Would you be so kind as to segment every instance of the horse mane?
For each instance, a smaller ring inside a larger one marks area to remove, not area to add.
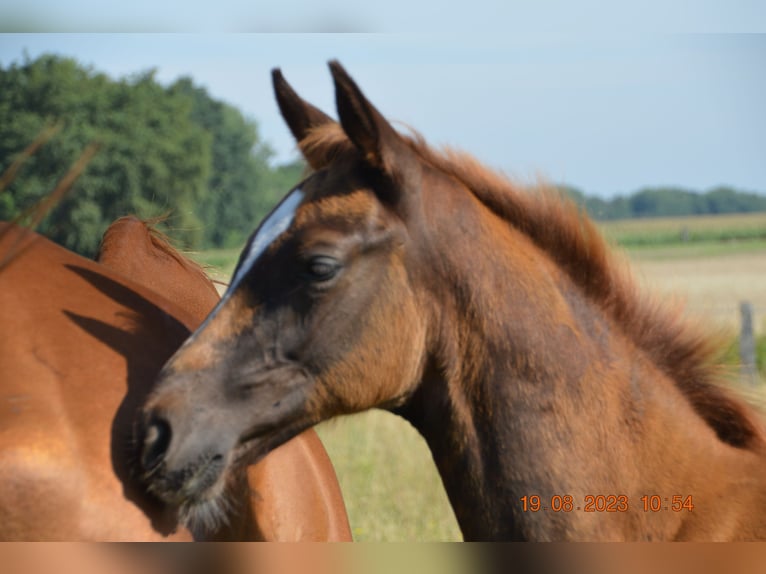
[[[724,341],[685,316],[680,305],[672,306],[640,293],[627,265],[617,257],[592,220],[569,198],[562,195],[555,187],[541,183],[531,187],[521,186],[484,166],[471,155],[451,149],[435,150],[413,129],[411,136],[401,136],[409,148],[425,163],[460,182],[483,204],[499,217],[526,235],[562,269],[589,300],[597,304],[650,359],[663,372],[672,379],[696,411],[712,428],[723,442],[739,448],[754,448],[763,446],[766,439],[763,429],[753,410],[724,387],[725,371],[720,362]],[[330,160],[347,159],[358,153],[339,125],[332,123],[313,128],[300,144],[301,149]]]
[[[102,245],[107,239],[108,235],[122,224],[138,224],[144,228],[153,247],[162,253],[170,257],[184,268],[192,273],[200,275],[209,281],[216,283],[207,276],[206,267],[185,256],[180,250],[173,245],[172,239],[157,227],[168,219],[168,214],[146,219],[141,219],[131,215],[120,217],[111,224],[104,234],[102,241]]]

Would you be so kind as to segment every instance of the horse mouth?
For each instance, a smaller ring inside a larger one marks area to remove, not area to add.
[[[215,441],[208,435],[216,429],[195,427],[197,434],[187,434],[181,440],[174,436],[170,423],[160,424],[168,418],[167,413],[148,411],[136,431],[139,444],[143,445],[139,463],[144,468],[141,478],[146,490],[164,504],[169,512],[174,512],[179,524],[204,534],[229,522],[231,512],[240,512],[248,491],[241,488],[248,479],[244,469],[258,462],[279,446],[310,426],[315,421],[305,422],[305,382],[308,378],[303,371],[290,364],[289,367],[269,370],[253,380],[266,388],[287,387],[286,391],[276,393],[256,406],[256,412],[246,430],[234,431],[235,420],[219,420]],[[203,440],[209,445],[199,450],[189,445]],[[268,379],[276,379],[277,384],[266,385]]]
[[[164,502],[174,507],[206,500],[219,482],[226,466],[223,454],[202,456],[193,464],[177,470],[169,470],[164,462],[150,472],[146,478],[149,491],[156,495]]]
[[[264,458],[274,447],[276,439],[267,434],[236,445],[228,455],[218,455],[207,457],[191,467],[169,473],[160,468],[153,473],[157,475],[150,484],[149,490],[159,497],[162,501],[174,510],[178,524],[187,528],[193,535],[195,539],[204,540],[230,523],[234,515],[242,511],[240,495],[236,494],[237,489],[242,487],[240,470],[249,465]]]
[[[186,528],[198,539],[203,539],[229,522],[231,507],[225,495],[227,465],[225,456],[218,454],[201,457],[193,464],[177,470],[169,470],[164,462],[150,472],[145,478],[147,490],[165,504],[170,512],[174,513],[177,524]]]
[[[264,458],[272,451],[290,440],[305,430],[313,426],[317,421],[311,420],[300,410],[296,410],[294,414],[282,418],[279,425],[271,423],[256,427],[243,434],[234,448],[231,457],[232,465],[240,468],[259,463]]]

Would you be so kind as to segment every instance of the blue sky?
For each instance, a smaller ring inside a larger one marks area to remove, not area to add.
[[[554,18],[549,29],[539,33],[521,30],[518,34],[465,32],[357,34],[0,34],[0,65],[19,62],[25,49],[32,58],[47,51],[72,57],[116,77],[156,67],[163,83],[187,74],[217,97],[231,103],[258,122],[264,138],[275,148],[279,161],[294,157],[294,144],[282,122],[272,96],[269,70],[278,65],[303,97],[334,115],[332,85],[325,61],[338,57],[384,115],[415,127],[432,143],[452,145],[467,150],[492,166],[525,180],[541,175],[606,197],[651,185],[677,185],[703,190],[723,183],[766,194],[766,34],[680,34],[657,28],[651,31],[572,32],[561,21],[567,12]],[[718,18],[717,29],[711,15],[686,19],[690,31],[713,29],[743,30],[756,25],[733,16]],[[751,10],[765,12],[752,3]]]
[[[670,33],[766,32],[766,7],[762,0],[646,0],[629,2],[610,0],[475,0],[459,3],[440,0],[388,0],[384,2],[361,2],[356,0],[218,0],[213,3],[196,0],[132,0],[128,2],[105,2],[101,0],[5,0],[0,7],[0,30],[56,31],[291,32],[463,33],[470,31],[505,37],[536,37],[542,34],[566,35],[599,33],[607,30],[619,33],[630,31]]]

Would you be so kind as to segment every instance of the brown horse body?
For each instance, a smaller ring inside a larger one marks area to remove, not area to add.
[[[161,295],[180,307],[198,323],[201,323],[218,302],[220,298],[214,285],[201,268],[171,247],[166,238],[161,235],[150,225],[135,217],[129,216],[119,219],[110,225],[103,237],[96,260],[102,265],[128,278]]]
[[[592,223],[550,189],[522,190],[461,154],[435,152],[418,139],[398,135],[338,64],[332,64],[340,124],[300,99],[276,71],[275,86],[282,113],[315,173],[289,194],[251,238],[221,305],[167,364],[143,417],[141,463],[147,480],[161,497],[171,500],[171,485],[186,484],[188,503],[223,488],[238,463],[258,458],[304,428],[335,415],[376,407],[388,408],[408,419],[426,438],[465,537],[474,540],[718,540],[766,539],[766,435],[754,411],[722,389],[714,357],[717,343],[671,310],[638,295],[622,265],[614,259]],[[530,507],[531,496],[539,496],[540,506]]]
[[[0,274],[0,304],[3,334],[0,346],[0,540],[190,540],[190,531],[177,527],[175,516],[142,491],[129,470],[134,412],[149,391],[159,368],[218,301],[216,290],[201,270],[186,260],[137,219],[126,218],[115,223],[106,234],[99,264],[82,258],[29,231],[1,225],[0,253],[16,253]],[[313,430],[247,471],[247,483],[230,502],[233,517],[227,527],[203,533],[209,538],[272,540],[349,540],[350,536],[346,514],[332,467]]]

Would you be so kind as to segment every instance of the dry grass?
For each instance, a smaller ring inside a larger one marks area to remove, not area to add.
[[[746,300],[753,304],[756,316],[756,329],[764,330],[766,318],[766,248],[758,252],[725,254],[684,259],[653,259],[644,257],[632,260],[635,274],[644,287],[664,296],[674,296],[686,301],[688,310],[693,314],[705,317],[712,323],[736,329],[739,325],[739,303]]]

